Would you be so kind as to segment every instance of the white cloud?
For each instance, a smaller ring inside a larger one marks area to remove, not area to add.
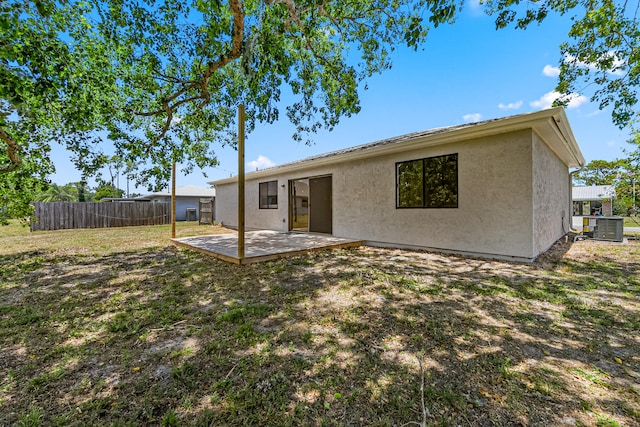
[[[249,162],[246,164],[247,168],[247,171],[251,171],[269,168],[275,166],[276,164],[272,161],[266,157],[262,155],[259,155],[257,159]]]
[[[545,65],[545,66],[542,71],[543,75],[550,77],[558,77],[560,73],[560,68],[558,67],[554,67],[550,65]]]
[[[467,114],[463,116],[464,121],[467,122],[477,122],[481,120],[482,118],[482,114],[478,113],[474,113],[470,114]]]
[[[545,94],[539,99],[535,101],[530,102],[530,105],[535,108],[542,109],[547,109],[552,107],[552,105],[556,99],[560,99],[564,97],[564,95],[554,91]],[[566,108],[571,109],[579,107],[579,106],[588,102],[588,98],[582,95],[574,94],[567,95],[569,102]]]
[[[471,9],[474,12],[482,12],[482,5],[481,0],[467,0],[466,3]]]
[[[520,108],[522,106],[523,102],[524,101],[520,100],[519,101],[511,103],[505,104],[501,103],[497,106],[501,109],[506,110],[516,110]]]

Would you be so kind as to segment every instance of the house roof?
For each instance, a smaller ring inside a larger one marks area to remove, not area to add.
[[[148,199],[144,198],[128,198],[122,197],[120,198],[103,198],[102,197],[101,202],[126,202],[145,201],[149,201]]]
[[[584,165],[585,161],[576,141],[563,108],[558,107],[535,112],[471,123],[438,128],[407,134],[310,157],[296,161],[258,171],[247,173],[246,179],[256,179],[276,173],[290,172],[301,169],[399,152],[419,148],[444,144],[469,139],[526,129],[533,129],[559,158],[569,167],[578,167]],[[213,185],[218,185],[232,183],[237,181],[237,176],[208,182]]]
[[[176,197],[215,197],[215,189],[211,188],[206,188],[197,186],[187,185],[189,186],[176,187]],[[169,190],[165,192],[158,192],[147,194],[136,199],[147,199],[157,197],[171,197],[171,191]]]
[[[587,201],[594,200],[611,199],[616,197],[616,193],[615,188],[611,185],[602,185],[598,186],[574,186],[572,189],[572,200],[578,200]]]

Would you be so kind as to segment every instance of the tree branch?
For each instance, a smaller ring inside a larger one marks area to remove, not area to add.
[[[0,174],[7,173],[11,172],[15,170],[21,165],[22,161],[19,155],[20,148],[16,141],[4,129],[0,128],[0,140],[4,141],[7,145],[6,151],[11,164],[9,164],[0,168]]]
[[[244,37],[245,19],[244,11],[242,0],[228,0],[229,5],[233,15],[233,23],[231,33],[231,45],[228,51],[218,57],[218,59],[208,64],[199,79],[194,81],[182,81],[173,77],[158,73],[158,78],[167,82],[182,83],[182,87],[167,97],[162,99],[162,108],[154,111],[136,112],[134,114],[144,117],[151,117],[166,114],[166,118],[165,123],[161,132],[157,137],[156,142],[165,136],[171,126],[175,109],[187,103],[194,101],[201,100],[200,108],[204,108],[210,101],[210,94],[207,88],[211,77],[216,71],[222,68],[229,63],[241,57],[242,53],[242,46]],[[198,95],[182,99],[178,99],[194,88],[197,91]]]

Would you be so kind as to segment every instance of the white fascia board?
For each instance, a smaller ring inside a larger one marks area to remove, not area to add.
[[[549,111],[554,113],[549,115],[547,120],[534,123],[533,128],[555,154],[570,168],[581,167],[585,165],[585,161],[568,121],[564,108],[558,107],[557,108],[543,111]]]

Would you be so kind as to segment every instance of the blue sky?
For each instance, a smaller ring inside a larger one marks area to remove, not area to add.
[[[570,24],[570,19],[553,16],[540,25],[533,25],[526,30],[505,29],[496,30],[492,19],[474,7],[467,7],[456,23],[430,30],[424,50],[397,49],[393,55],[393,69],[368,80],[368,90],[361,92],[361,113],[345,119],[331,132],[322,131],[313,136],[314,144],[310,146],[291,140],[294,129],[282,114],[280,123],[259,125],[246,139],[246,172],[322,153],[416,131],[536,111],[550,106],[557,79],[557,68],[560,58],[559,44],[566,40]],[[611,124],[611,110],[601,111],[585,97],[576,97],[566,110],[572,128],[586,161],[597,159],[611,160],[625,156],[622,148],[628,148],[629,131],[619,129]],[[205,182],[237,174],[237,151],[220,147],[216,150],[220,167],[206,170],[207,178],[198,170],[189,175],[177,177],[177,186],[189,185],[208,186]],[[59,184],[80,180],[62,147],[55,146],[53,154],[58,171],[51,179]],[[143,194],[147,189],[137,189]],[[121,188],[125,186],[121,177]]]

